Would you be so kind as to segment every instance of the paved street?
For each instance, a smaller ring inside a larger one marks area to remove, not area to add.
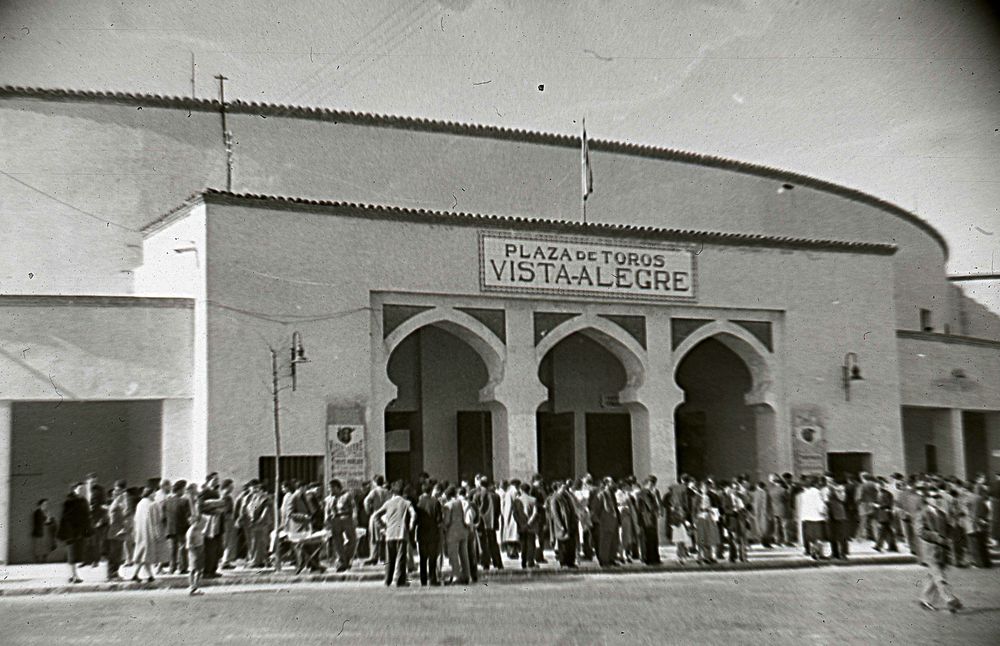
[[[209,589],[204,597],[191,598],[179,590],[98,593],[0,599],[4,644],[191,644],[252,642],[265,644],[398,643],[472,644],[477,643],[612,644],[768,643],[995,644],[1000,642],[1000,570],[954,571],[951,581],[968,608],[958,615],[925,612],[914,603],[925,574],[921,567],[906,565],[813,570],[625,575],[594,575],[481,586],[475,588],[389,589],[370,583],[302,584],[293,586],[223,587]]]

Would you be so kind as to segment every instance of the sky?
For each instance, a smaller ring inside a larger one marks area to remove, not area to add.
[[[452,0],[158,0],[151,2],[96,0],[0,0],[0,84],[217,97],[216,73],[227,75],[227,98],[328,107],[576,134],[585,115],[590,136],[690,150],[788,169],[870,192],[916,213],[943,232],[951,247],[950,274],[1000,273],[1000,20],[987,3],[940,0],[932,2],[790,0],[648,1]],[[969,294],[1000,313],[1000,281],[964,284]]]

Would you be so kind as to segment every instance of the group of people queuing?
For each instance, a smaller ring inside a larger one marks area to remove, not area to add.
[[[259,522],[246,524],[247,536],[251,542],[261,537],[256,529],[263,529],[263,545],[254,543],[260,566],[268,551],[266,540],[273,527],[273,515],[264,504],[270,499],[250,486],[241,493],[242,509],[237,510],[232,480],[220,480],[217,473],[211,473],[203,484],[154,479],[142,487],[128,487],[124,480],[117,480],[108,492],[99,482],[96,474],[88,474],[85,480],[72,485],[64,501],[54,537],[65,543],[70,571],[69,583],[80,583],[78,565],[97,567],[105,559],[107,581],[123,581],[121,567],[134,567],[130,580],[152,582],[156,574],[181,573],[190,576],[190,594],[200,594],[198,587],[201,579],[219,577],[218,568],[231,569],[236,556],[236,519],[245,516],[258,518]],[[56,523],[48,513],[47,500],[40,500],[36,511],[33,526],[37,560],[46,560],[54,545],[47,532]]]
[[[140,490],[118,480],[107,495],[93,474],[71,488],[55,536],[67,545],[72,582],[78,582],[77,563],[95,566],[106,557],[108,580],[120,580],[121,565],[134,566],[132,580],[165,572],[189,573],[194,594],[200,579],[220,576],[219,569],[269,567],[282,556],[293,562],[296,571],[324,572],[327,564],[343,573],[359,559],[370,565],[385,563],[385,585],[408,586],[408,573],[418,573],[421,585],[467,584],[478,580],[480,569],[504,568],[504,556],[526,569],[538,568],[550,553],[561,568],[575,569],[579,561],[593,561],[606,569],[637,561],[651,566],[661,563],[660,536],[675,546],[678,563],[746,562],[751,543],[766,549],[798,545],[814,560],[846,560],[853,541],[871,541],[876,550],[898,551],[901,542],[933,572],[924,601],[927,607],[957,603],[944,580],[945,565],[990,567],[988,543],[1000,539],[1000,473],[989,483],[984,475],[970,481],[933,476],[877,477],[864,472],[857,477],[771,475],[767,481],[696,479],[683,475],[661,493],[656,477],[558,479],[546,482],[539,474],[524,482],[514,479],[497,483],[483,475],[452,483],[421,474],[415,483],[396,481],[388,485],[381,475],[360,486],[346,486],[334,478],[325,491],[318,482],[285,481],[276,519],[273,498],[259,480],[249,480],[239,489],[213,472],[203,484],[151,480]],[[36,555],[42,558],[51,550],[54,521],[43,499],[35,512]]]

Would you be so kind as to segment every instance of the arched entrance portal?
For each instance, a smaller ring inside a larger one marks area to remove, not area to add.
[[[731,478],[743,473],[757,479],[772,465],[775,446],[774,411],[766,400],[766,391],[770,384],[765,359],[741,339],[723,334],[703,338],[684,353],[675,372],[676,381],[685,393],[684,402],[675,411],[677,471],[699,478],[711,475],[720,478]]]
[[[388,376],[397,389],[396,396],[385,408],[385,469],[387,479],[415,480],[423,470],[436,478],[454,481],[481,473],[493,476],[493,425],[491,405],[484,393],[491,382],[489,368],[478,351],[465,340],[438,322],[417,328],[396,344],[389,357],[387,366]]]
[[[633,473],[633,446],[631,414],[622,403],[620,394],[629,383],[629,371],[617,355],[602,343],[603,338],[592,330],[572,332],[554,344],[543,356],[539,365],[539,379],[548,391],[548,399],[538,408],[536,429],[539,472],[547,479],[576,477],[588,472],[597,477],[609,475],[619,477]]]

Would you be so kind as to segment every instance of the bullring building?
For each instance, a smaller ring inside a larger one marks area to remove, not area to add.
[[[30,511],[41,496],[61,501],[68,483],[93,470],[102,480],[199,479],[212,470],[239,481],[274,474],[274,385],[278,386],[282,473],[309,479],[413,478],[422,471],[451,480],[481,471],[496,477],[655,474],[661,477],[836,471],[972,473],[1000,469],[1000,319],[961,293],[945,276],[949,250],[940,233],[912,213],[871,195],[792,172],[681,151],[599,140],[589,142],[596,189],[580,217],[580,137],[330,110],[172,97],[11,87],[0,89],[0,125],[6,141],[0,164],[27,184],[50,177],[45,194],[5,182],[2,209],[5,230],[30,238],[10,248],[22,267],[42,252],[57,271],[15,285],[0,295],[0,556],[15,563],[30,558]],[[67,206],[116,224],[75,226]]]

